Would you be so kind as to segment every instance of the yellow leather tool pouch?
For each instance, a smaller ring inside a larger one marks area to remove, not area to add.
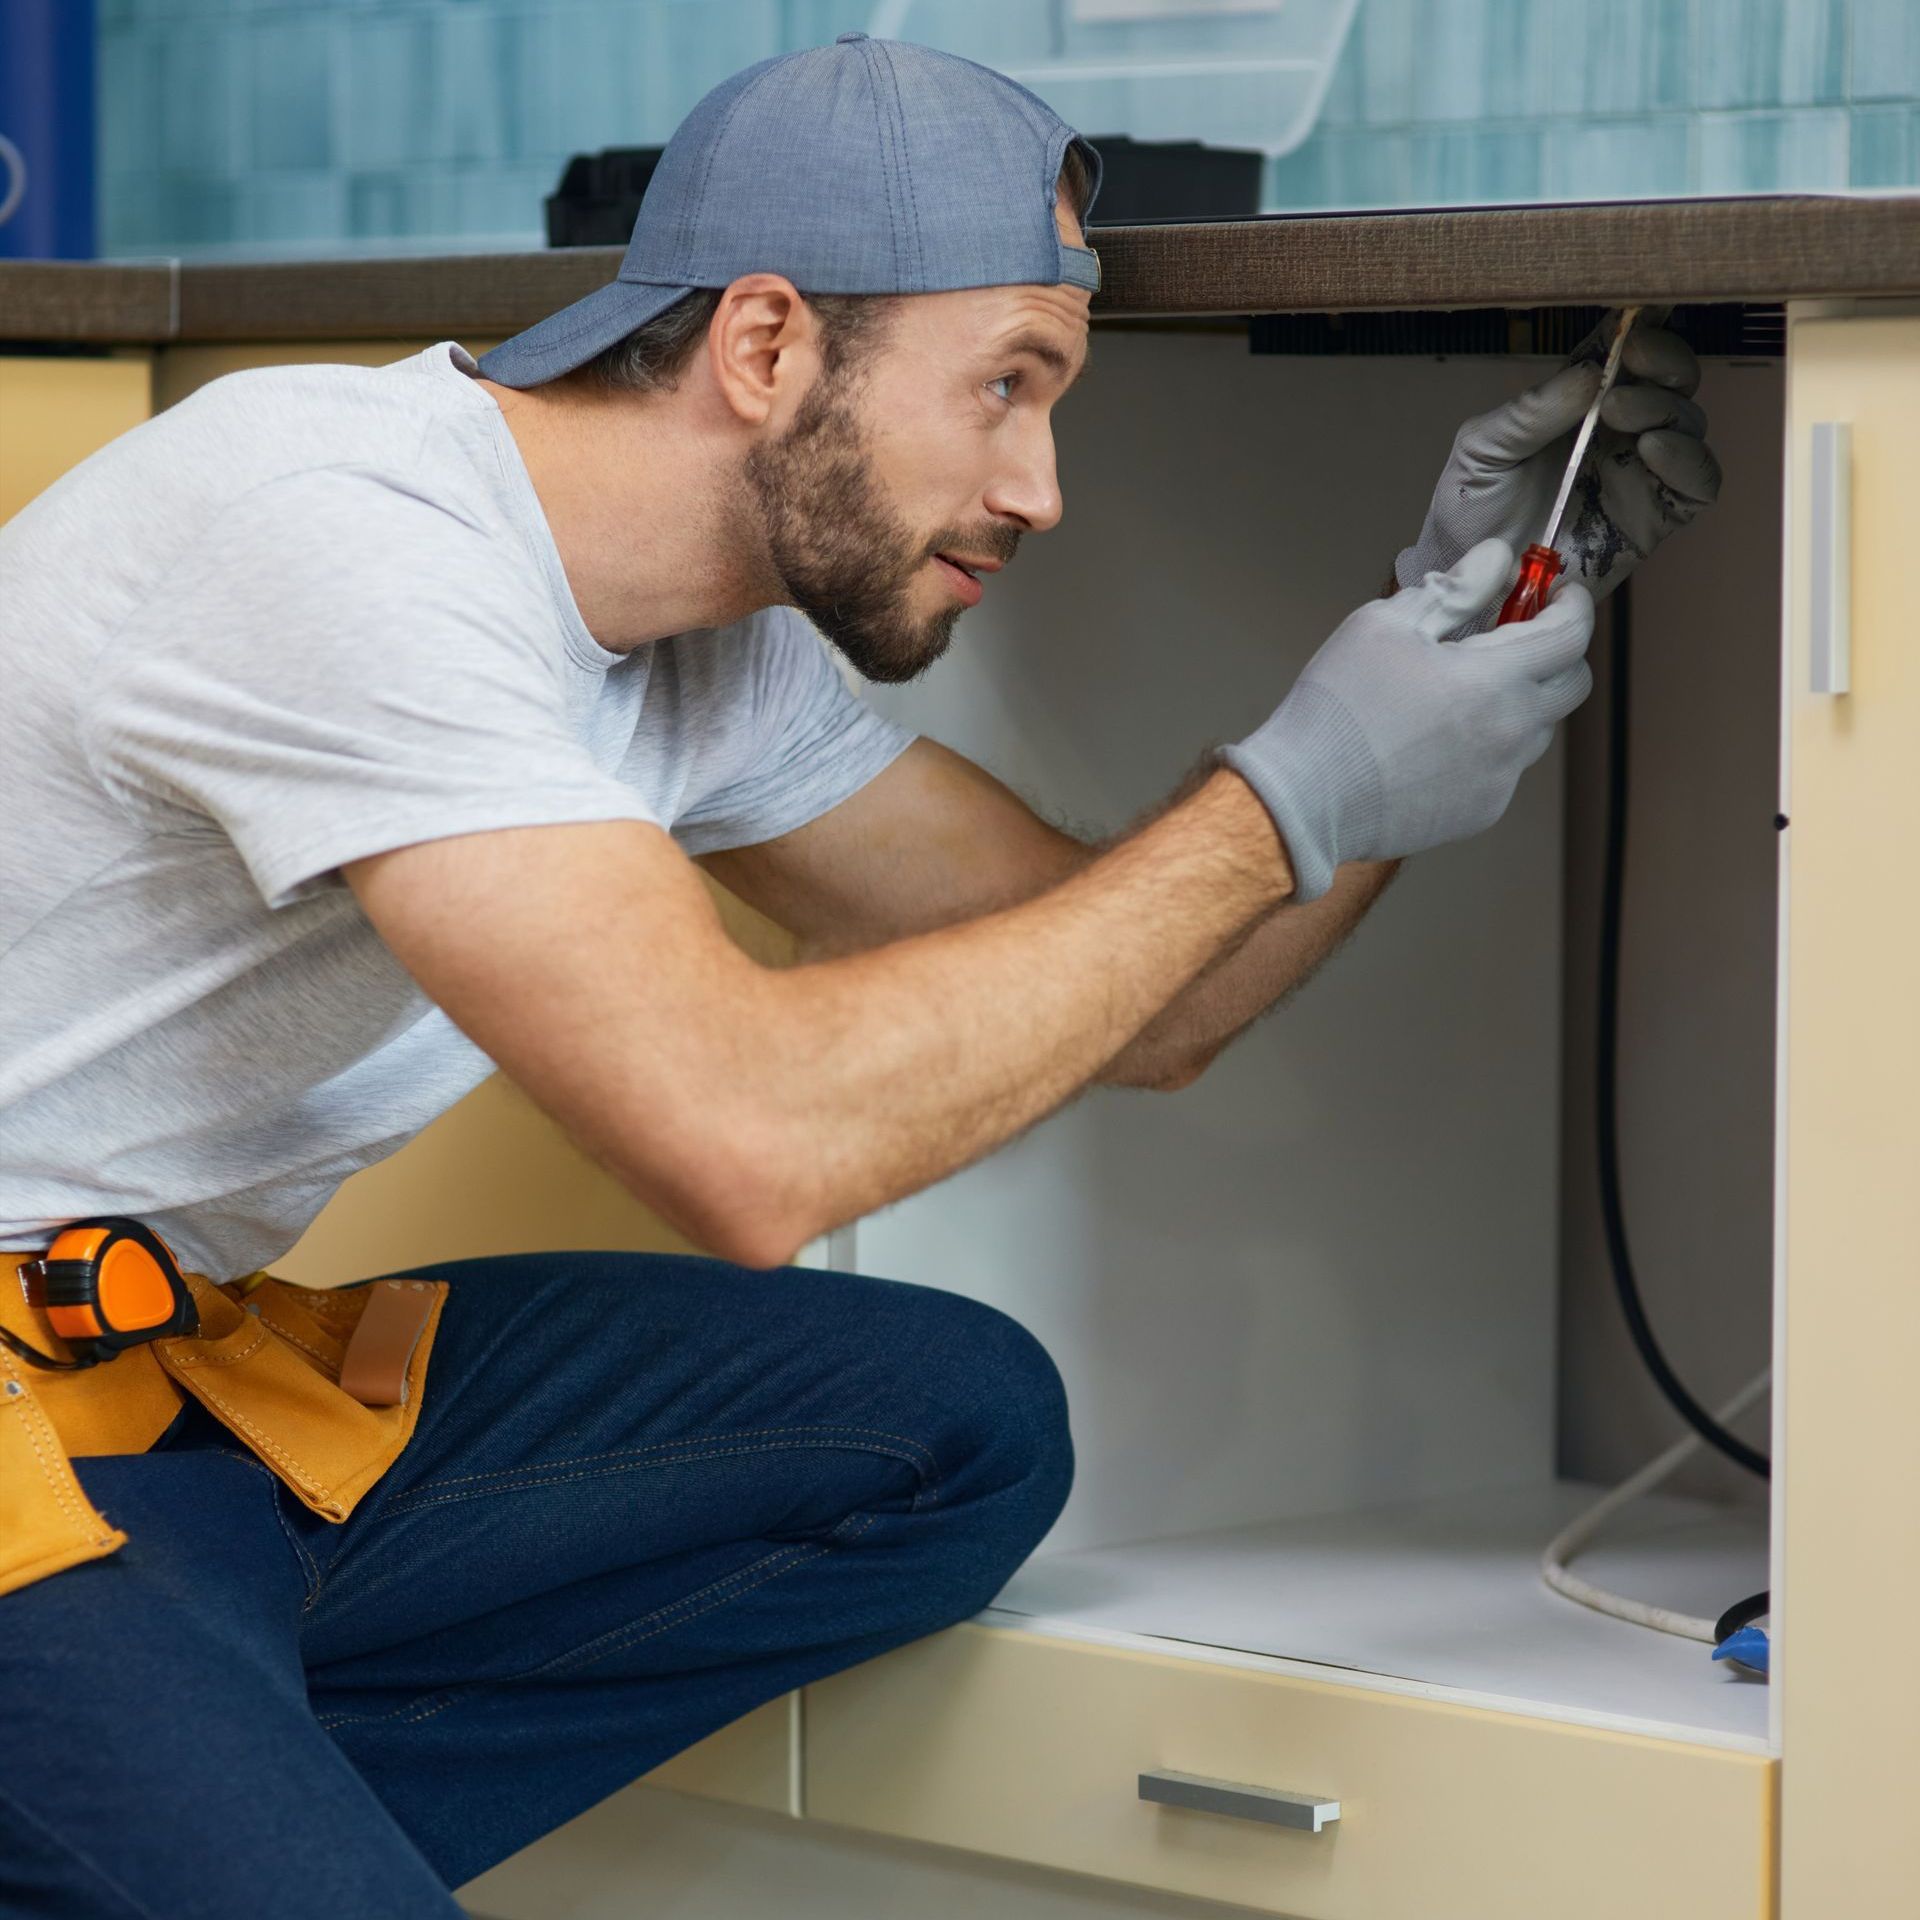
[[[309,1290],[265,1277],[243,1291],[188,1275],[202,1324],[195,1335],[151,1341],[83,1372],[41,1372],[0,1346],[0,1594],[115,1550],[125,1539],[88,1501],[69,1463],[72,1458],[144,1451],[158,1441],[188,1394],[201,1403],[317,1514],[340,1522],[404,1449],[416,1424],[447,1283],[406,1280],[332,1292]],[[399,1354],[394,1403],[368,1406],[337,1384],[353,1335],[377,1290],[408,1296],[397,1308],[416,1328],[410,1349]],[[0,1323],[44,1352],[58,1349],[41,1314],[26,1305],[14,1276],[22,1255],[0,1254]]]

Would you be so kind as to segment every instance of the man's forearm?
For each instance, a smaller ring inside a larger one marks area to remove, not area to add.
[[[1292,869],[1267,809],[1239,775],[1223,768],[1183,801],[1032,898],[856,953],[775,969],[755,963],[727,935],[701,877],[660,829],[622,821],[485,832],[424,842],[349,864],[346,876],[367,916],[426,993],[584,1148],[691,1237],[729,1259],[776,1265],[818,1233],[935,1182],[1003,1143],[1083,1089],[1174,997],[1292,891]]]
[[[1358,863],[1340,870],[1332,888],[1319,900],[1278,910],[1245,929],[1130,1042],[1096,1076],[1101,1083],[1171,1090],[1190,1083],[1244,1027],[1299,987],[1335,952],[1387,885],[1400,863]],[[1021,890],[946,919],[940,924],[953,925],[1033,898],[1084,870],[1120,840],[1081,843],[1054,827],[1052,844],[1038,857]],[[847,943],[842,929],[836,938],[803,942],[804,957],[822,959],[868,950],[882,942]],[[1151,819],[1170,811],[1214,774],[1211,766],[1198,771]]]
[[[1345,940],[1389,884],[1400,862],[1358,863],[1340,869],[1330,890],[1318,900],[1299,904],[1284,903],[1248,928],[1187,986],[1097,1075],[1103,1084],[1172,1090],[1191,1084],[1227,1044],[1254,1020],[1303,985]],[[1057,879],[1097,858],[1104,844],[1067,847]],[[1165,806],[1172,807],[1210,778],[1217,763],[1209,760],[1196,769]]]
[[[742,1072],[755,1088],[759,1111],[778,1113],[779,1140],[761,1158],[790,1183],[789,1191],[769,1197],[769,1216],[811,1233],[925,1187],[1003,1143],[1084,1088],[1181,991],[1283,900],[1292,885],[1283,850],[1262,805],[1236,775],[1222,771],[1169,811],[1036,898],[1004,910],[865,952],[761,976],[766,1004],[742,1021]]]
[[[1173,1089],[1190,1083],[1241,1030],[1311,977],[1340,946],[1384,890],[1399,867],[1397,862],[1342,867],[1330,891],[1317,900],[1276,910],[1246,932],[1238,944],[1201,973],[1111,1061],[1098,1077],[1107,1084]]]
[[[1339,870],[1329,891],[1319,899],[1277,911],[1253,928],[1168,1005],[1109,1065],[1099,1078],[1109,1084],[1173,1090],[1191,1083],[1230,1041],[1258,1017],[1305,983],[1346,939],[1393,879],[1399,861],[1353,864]],[[1393,566],[1389,564],[1378,593],[1388,599],[1401,590]]]

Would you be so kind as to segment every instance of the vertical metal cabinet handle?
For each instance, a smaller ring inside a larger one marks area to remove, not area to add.
[[[1851,564],[1851,430],[1848,422],[1815,422],[1811,428],[1809,582],[1810,594],[1810,691],[1815,694],[1841,695],[1850,691]]]
[[[1138,1797],[1144,1801],[1251,1820],[1314,1833],[1340,1818],[1340,1802],[1320,1795],[1288,1792],[1177,1772],[1156,1770],[1139,1774]]]

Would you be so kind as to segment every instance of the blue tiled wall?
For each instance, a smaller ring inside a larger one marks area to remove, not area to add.
[[[823,41],[849,26],[888,28],[1013,68],[1196,52],[1223,65],[1144,90],[1136,82],[1085,80],[1070,112],[1091,129],[1276,142],[1326,81],[1315,130],[1269,166],[1267,203],[1276,209],[1920,185],[1920,0],[1359,0],[1349,29],[1347,0],[1288,0],[1272,12],[1124,25],[1089,21],[1083,0],[393,0],[99,0],[101,241],[106,254],[294,254],[532,246],[542,243],[542,203],[569,152],[660,141],[707,86],[764,54]],[[1314,59],[1235,77],[1235,61],[1305,51]]]
[[[1363,0],[1313,136],[1272,165],[1267,194],[1276,208],[1915,186],[1920,180],[1920,5],[1917,0]]]

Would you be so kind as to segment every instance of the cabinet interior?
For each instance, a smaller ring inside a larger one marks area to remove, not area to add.
[[[1073,1409],[1079,1478],[1059,1527],[999,1601],[1000,1621],[1214,1657],[1301,1660],[1374,1684],[1764,1750],[1767,1691],[1709,1662],[1707,1648],[1594,1615],[1539,1585],[1538,1551],[1590,1495],[1574,1477],[1618,1478],[1679,1434],[1628,1352],[1593,1244],[1589,1036],[1603,692],[1529,776],[1493,832],[1411,862],[1329,967],[1179,1096],[1098,1090],[981,1165],[858,1226],[857,1266],[983,1297],[1030,1325],[1060,1363]],[[1079,830],[1112,831],[1163,799],[1212,744],[1250,731],[1417,530],[1457,423],[1550,370],[1554,329],[1426,315],[1329,347],[1324,328],[1271,329],[1255,354],[1242,326],[1096,329],[1091,370],[1056,415],[1066,518],[991,583],[948,657],[914,687],[877,690],[878,703],[992,768],[1046,812]],[[1649,564],[1635,585],[1636,755],[1622,1064],[1628,1214],[1652,1224],[1642,1285],[1682,1373],[1710,1400],[1747,1378],[1769,1353],[1781,362],[1754,309],[1695,309],[1705,403],[1729,481],[1719,507]],[[1703,1471],[1688,1497],[1648,1503],[1581,1564],[1601,1583],[1707,1616],[1768,1582],[1765,1495]]]

